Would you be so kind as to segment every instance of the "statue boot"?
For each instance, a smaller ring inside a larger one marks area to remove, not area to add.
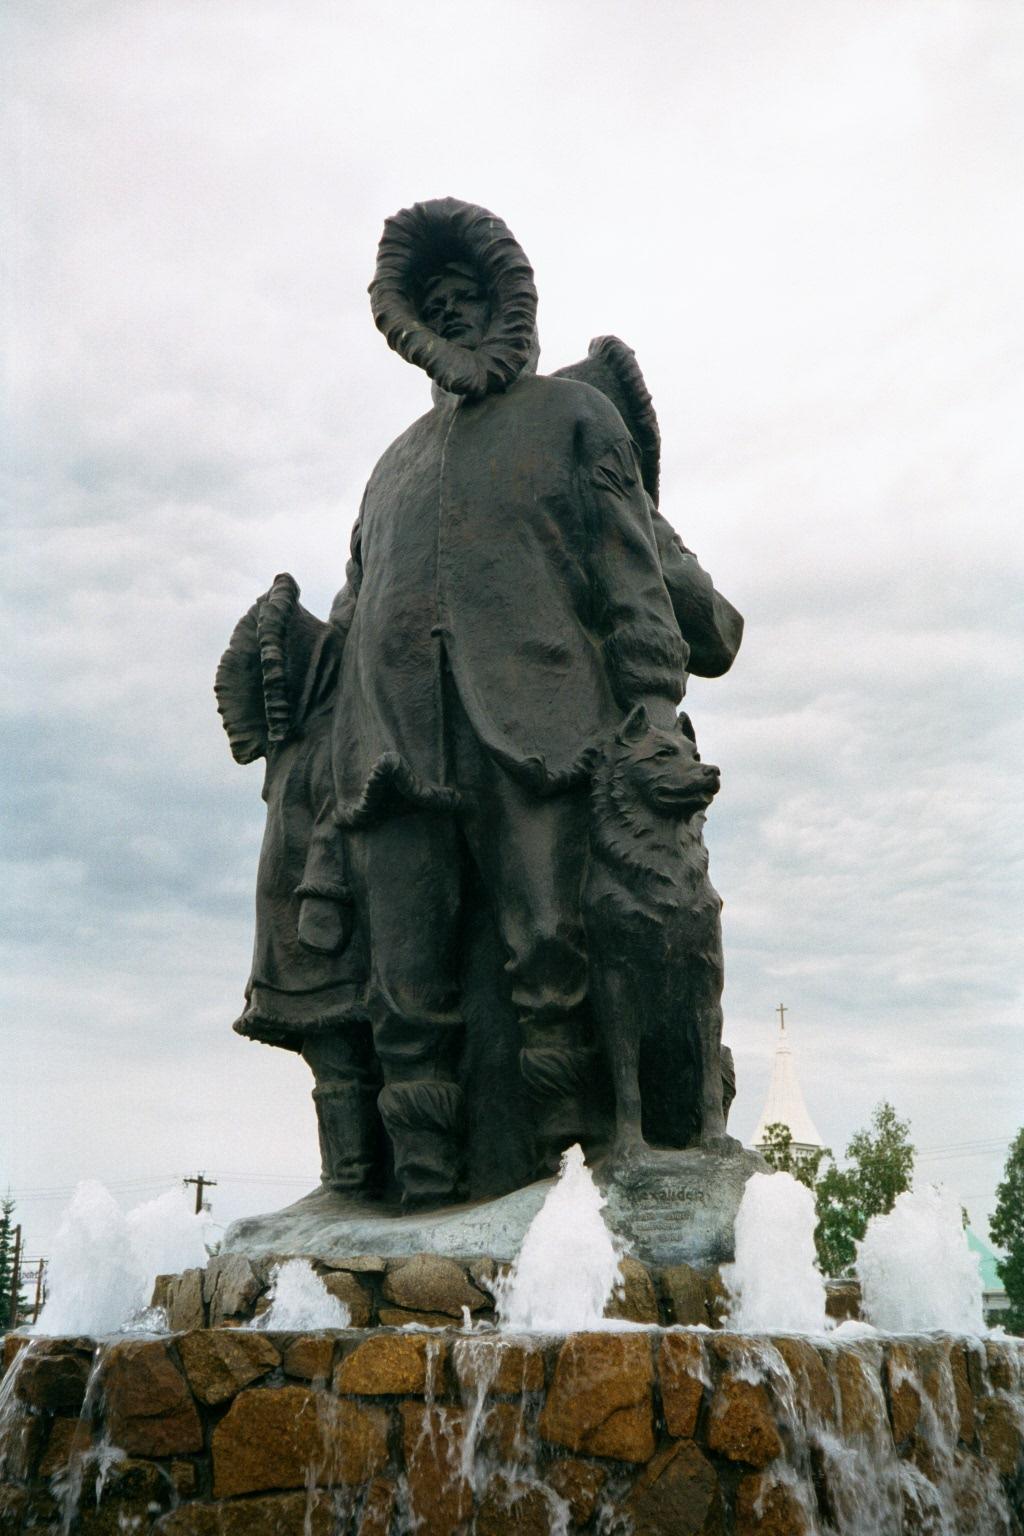
[[[316,1109],[324,1186],[351,1196],[365,1195],[372,1190],[379,1165],[379,1121],[377,1113],[375,1085],[349,1082],[328,1082],[315,1088],[312,1093]]]
[[[392,1145],[395,1175],[402,1193],[402,1206],[407,1210],[455,1203],[461,1196],[461,1126],[464,1096],[456,1083],[440,1079],[417,1079],[388,1083],[380,1092],[377,1102],[381,1118]]]
[[[554,1025],[526,1021],[523,1026],[526,1043],[520,1051],[520,1068],[532,1100],[534,1111],[534,1143],[538,1176],[557,1174],[562,1153],[575,1142],[583,1142],[586,1132],[585,1088],[591,1057],[590,1052],[579,1043],[579,1027],[573,1023]]]

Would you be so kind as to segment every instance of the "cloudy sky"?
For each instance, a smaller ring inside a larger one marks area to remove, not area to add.
[[[9,0],[4,27],[5,291],[4,778],[0,1184],[16,1194],[30,1253],[46,1252],[67,1188],[85,1174],[106,1180],[126,1205],[204,1167],[218,1221],[295,1199],[316,1180],[315,1127],[303,1063],[233,1036],[251,943],[251,894],[261,831],[260,770],[233,765],[212,703],[212,673],[235,620],[280,569],[295,573],[307,605],[323,615],[342,579],[350,524],[374,459],[426,404],[426,384],[373,330],[365,290],[383,217],[412,201],[448,193],[492,206],[520,238],[537,272],[544,368],[576,360],[593,334],[615,331],[636,348],[660,413],[664,442],[663,509],[747,619],[746,642],[731,676],[692,685],[688,708],[725,785],[707,826],[714,880],[726,899],[727,1030],[741,1074],[734,1129],[751,1132],[768,1086],[777,1002],[785,1002],[811,1115],[837,1152],[885,1096],[911,1121],[922,1175],[951,1181],[982,1233],[1008,1140],[1024,1120],[1020,929],[1022,902],[1022,482],[1024,478],[1024,12],[1014,0],[639,0],[432,0],[243,0]]]

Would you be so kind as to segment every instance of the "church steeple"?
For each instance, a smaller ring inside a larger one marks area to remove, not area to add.
[[[793,1151],[819,1151],[824,1144],[810,1116],[797,1077],[790,1042],[785,1023],[786,1007],[781,1002],[776,1010],[780,1020],[771,1081],[764,1108],[750,1142],[751,1147],[759,1148],[764,1143],[766,1127],[779,1123],[786,1125],[791,1133]]]

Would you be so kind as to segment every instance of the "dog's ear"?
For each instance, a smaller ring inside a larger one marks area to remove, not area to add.
[[[620,726],[616,734],[616,740],[623,745],[631,745],[642,739],[650,728],[650,722],[645,706],[641,702],[626,717]]]
[[[695,733],[690,717],[684,712],[680,712],[677,718],[679,730],[695,745],[697,744]]]

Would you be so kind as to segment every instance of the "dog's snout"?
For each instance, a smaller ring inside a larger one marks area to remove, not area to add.
[[[720,787],[721,777],[720,770],[717,765],[708,764],[704,764],[704,775],[706,782],[716,790]]]

